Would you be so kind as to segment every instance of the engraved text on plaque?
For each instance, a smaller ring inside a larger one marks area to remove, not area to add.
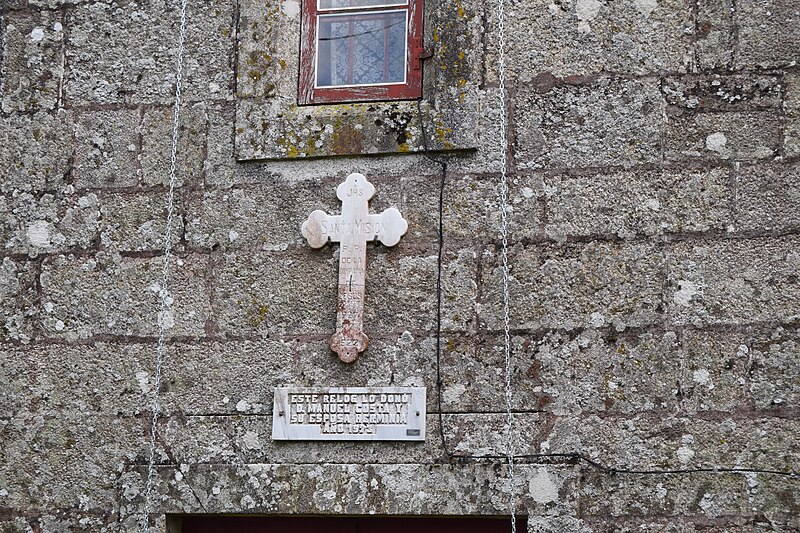
[[[383,387],[311,388],[290,387],[275,389],[272,439],[277,440],[372,440],[425,441],[426,396],[424,387]]]

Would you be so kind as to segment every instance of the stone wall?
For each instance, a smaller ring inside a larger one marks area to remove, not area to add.
[[[249,2],[246,12],[229,0],[195,0],[189,6],[171,290],[174,297],[162,387],[155,531],[163,531],[165,513],[508,514],[508,484],[503,462],[449,459],[438,433],[454,454],[502,454],[504,425],[501,270],[499,260],[497,19],[493,3],[467,0],[428,3],[426,37],[441,68],[426,67],[426,105],[449,98],[437,92],[466,73],[470,150],[436,154],[449,162],[444,197],[441,387],[442,429],[439,425],[436,379],[436,297],[439,166],[419,153],[339,157],[236,161],[235,148],[244,16],[298,12],[296,0]],[[579,452],[605,464],[641,470],[725,466],[800,471],[800,66],[800,0],[507,0],[510,193],[510,284],[514,401],[520,453]],[[2,0],[0,77],[0,531],[136,531],[148,452],[149,402],[154,375],[178,14],[175,1]],[[800,479],[767,474],[610,475],[581,463],[520,461],[514,488],[530,531],[800,531]],[[425,443],[275,443],[270,440],[272,388],[279,385],[318,386],[414,385],[428,387],[428,437]],[[333,188],[351,171],[365,173],[378,189],[372,210],[399,207],[410,226],[399,246],[368,248],[366,325],[372,344],[354,365],[342,365],[326,345],[335,323],[336,247],[309,248],[298,227],[313,208],[339,212]],[[447,50],[433,34],[466,27]]]

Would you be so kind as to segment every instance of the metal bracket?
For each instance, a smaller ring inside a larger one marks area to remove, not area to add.
[[[422,60],[427,59],[433,56],[433,53],[425,50],[421,38],[413,38],[412,41],[412,68],[415,70],[422,70]]]

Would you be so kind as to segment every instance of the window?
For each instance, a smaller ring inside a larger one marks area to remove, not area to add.
[[[274,160],[385,154],[412,154],[425,150],[421,127],[426,126],[428,149],[436,151],[467,151],[479,147],[479,126],[485,118],[479,111],[479,103],[492,95],[481,90],[483,63],[481,36],[484,7],[482,2],[415,0],[411,3],[383,0],[380,5],[347,9],[318,9],[318,4],[307,4],[310,0],[266,3],[262,0],[238,0],[238,9],[235,153],[238,161]],[[381,11],[408,11],[407,23],[412,28],[405,44],[405,73],[410,82],[403,92],[397,85],[356,87],[344,91],[331,87],[314,90],[317,15],[375,13]],[[425,19],[424,40],[426,51],[437,50],[429,61],[422,62],[414,40],[423,36],[422,18]],[[435,33],[427,20],[438,20],[439,31]],[[305,63],[301,69],[301,50],[305,46]],[[424,62],[425,73],[413,66]],[[352,102],[345,105],[329,105],[336,102]]]
[[[422,59],[422,0],[303,0],[302,34],[298,102],[302,104],[415,99],[421,97]]]

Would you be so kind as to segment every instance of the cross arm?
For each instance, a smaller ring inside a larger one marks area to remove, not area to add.
[[[341,215],[335,215],[331,216],[320,210],[315,210],[310,214],[308,218],[302,225],[301,230],[302,234],[313,248],[320,248],[330,241],[338,243],[341,239]]]
[[[379,232],[375,235],[382,244],[391,247],[398,243],[401,237],[406,233],[408,226],[407,222],[396,208],[390,208],[379,214],[375,215],[369,215],[369,219],[373,227],[379,228]]]

